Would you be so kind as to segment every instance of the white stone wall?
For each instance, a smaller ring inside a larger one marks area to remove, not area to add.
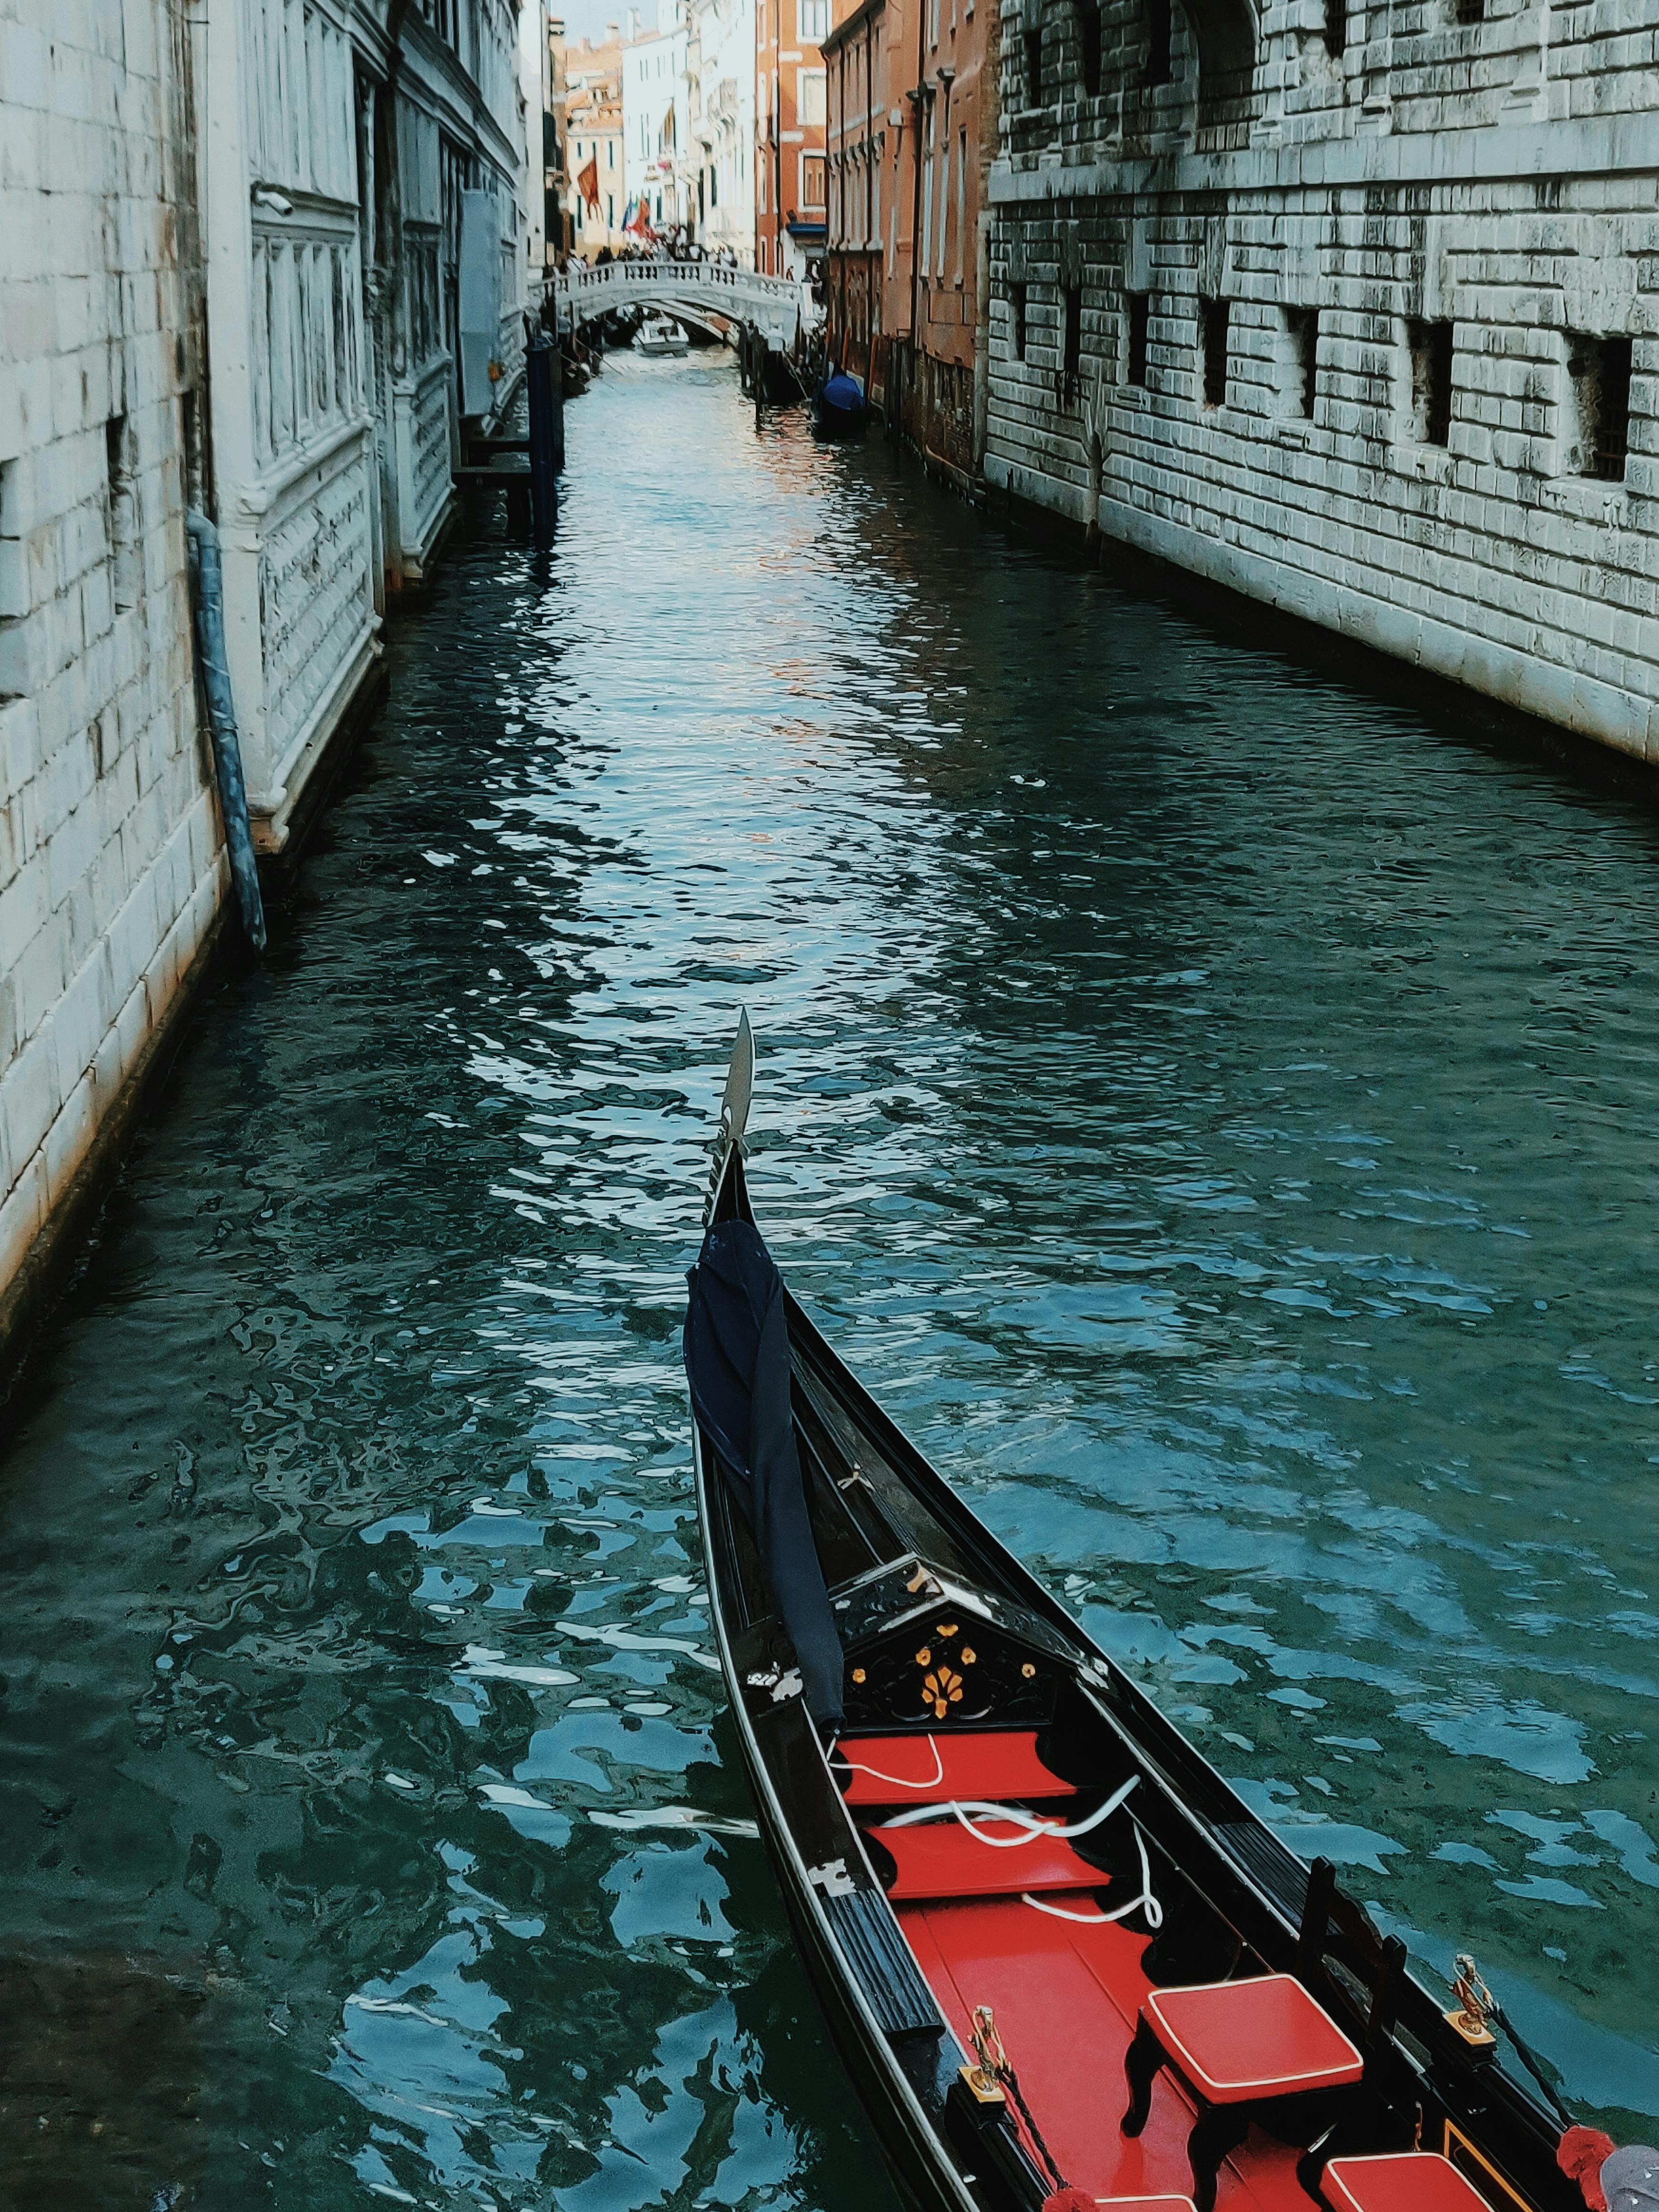
[[[0,1291],[60,1199],[203,940],[227,880],[207,765],[198,740],[185,577],[179,288],[173,193],[182,130],[167,0],[0,1]]]
[[[489,184],[500,199],[502,399],[523,353],[526,107],[515,72],[517,11],[510,0],[416,0],[404,21],[404,66],[391,86],[379,0],[0,0],[0,1335],[20,1266],[52,1224],[98,1131],[166,1019],[228,889],[210,755],[198,733],[183,517],[191,499],[214,514],[224,548],[228,644],[256,839],[280,849],[311,779],[373,675],[386,571],[419,574],[447,516],[454,417],[452,211],[468,183]],[[376,174],[387,100],[405,158]]]
[[[993,179],[994,270],[987,474],[993,484],[1199,573],[1640,757],[1659,758],[1659,145],[1658,0],[1621,0],[1550,15],[1492,0],[1485,21],[1458,22],[1455,0],[1352,12],[1340,55],[1325,51],[1326,9],[1310,0],[1267,9],[1249,91],[1200,102],[1194,40],[1179,0],[1173,5],[1170,82],[1146,86],[1142,9],[1108,0],[1100,94],[1082,94],[1072,9],[1028,3],[1005,11],[1006,151]],[[1630,342],[1628,452],[1616,481],[1586,472],[1577,428],[1585,338]],[[1426,435],[1413,387],[1412,325],[1449,325],[1452,390],[1443,441]],[[1201,301],[1226,301],[1230,330],[1224,396],[1204,392]],[[1148,303],[1145,383],[1129,382],[1129,295]],[[1295,322],[1318,313],[1312,412],[1307,414]],[[1032,24],[1042,44],[1043,102],[1030,103]],[[1079,314],[1075,367],[1068,370],[1064,320]],[[1025,343],[1018,359],[1015,311],[1023,296]]]

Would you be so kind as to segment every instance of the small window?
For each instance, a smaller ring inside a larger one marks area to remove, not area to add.
[[[1230,302],[1224,300],[1200,300],[1200,311],[1203,398],[1206,409],[1225,404],[1228,380],[1230,321]]]
[[[1610,482],[1623,480],[1627,451],[1632,342],[1627,337],[1597,338],[1569,332],[1567,342],[1568,379],[1565,430],[1565,466],[1568,471]]]
[[[801,203],[804,209],[823,211],[826,206],[825,181],[825,160],[822,155],[802,155],[800,165]]]
[[[1319,318],[1317,310],[1291,307],[1284,312],[1287,343],[1287,374],[1284,394],[1284,413],[1311,420],[1315,413]]]
[[[801,69],[797,75],[798,122],[808,127],[824,127],[827,118],[827,72],[821,69]]]
[[[134,493],[131,480],[130,443],[127,417],[118,415],[108,419],[106,427],[109,547],[112,567],[112,594],[117,612],[125,612],[137,605],[139,578]]]
[[[1146,0],[1146,17],[1147,41],[1145,82],[1149,88],[1170,83],[1172,79],[1172,24],[1170,0]]]
[[[1099,94],[1101,85],[1102,48],[1102,21],[1098,0],[1078,0],[1077,19],[1079,45],[1079,70],[1082,90],[1085,97],[1093,98]]]
[[[1130,293],[1126,295],[1127,321],[1126,381],[1129,386],[1145,388],[1147,382],[1150,295],[1144,293]]]
[[[1328,55],[1339,58],[1345,52],[1347,36],[1347,0],[1325,0],[1323,24],[1323,40]]]
[[[23,555],[18,505],[18,462],[0,462],[0,704],[25,693],[25,619],[30,611],[29,574]]]
[[[1023,281],[1011,283],[1009,289],[1009,302],[1011,315],[1011,344],[1013,358],[1023,362],[1026,356],[1027,317],[1027,286]]]
[[[1027,106],[1035,109],[1042,104],[1043,81],[1042,76],[1042,33],[1040,27],[1026,30],[1024,38]]]
[[[1417,444],[1448,446],[1452,412],[1452,380],[1454,349],[1454,326],[1450,323],[1413,320],[1407,323],[1407,335],[1411,368],[1411,436]]]
[[[1080,373],[1082,324],[1082,294],[1080,286],[1067,286],[1061,292],[1062,330],[1062,365],[1064,379],[1068,388],[1075,386]]]
[[[799,40],[804,46],[818,46],[828,37],[830,30],[830,0],[797,0],[797,23]]]
[[[1485,19],[1485,0],[1453,0],[1455,21],[1462,26],[1478,25]]]

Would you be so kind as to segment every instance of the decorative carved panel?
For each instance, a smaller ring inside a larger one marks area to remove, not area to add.
[[[970,1723],[1035,1726],[1048,1718],[1053,1702],[1055,1675],[1053,1664],[966,1612],[943,1607],[904,1629],[891,1632],[870,1648],[860,1650],[849,1658],[844,1692],[847,1729],[943,1726]]]

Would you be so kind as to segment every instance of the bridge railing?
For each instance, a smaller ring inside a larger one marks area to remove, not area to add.
[[[822,314],[806,283],[717,263],[653,257],[565,270],[550,281],[558,304],[578,322],[631,300],[661,303],[672,312],[677,298],[690,308],[694,301],[729,321],[751,321],[766,330],[772,343],[791,341],[797,326],[811,329]]]

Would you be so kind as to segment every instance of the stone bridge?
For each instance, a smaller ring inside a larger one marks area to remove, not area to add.
[[[757,326],[774,350],[787,349],[823,315],[806,283],[708,262],[651,258],[623,261],[585,269],[578,264],[549,279],[557,301],[561,327],[573,329],[615,309],[654,307],[686,322],[720,333],[732,325],[745,322]]]

